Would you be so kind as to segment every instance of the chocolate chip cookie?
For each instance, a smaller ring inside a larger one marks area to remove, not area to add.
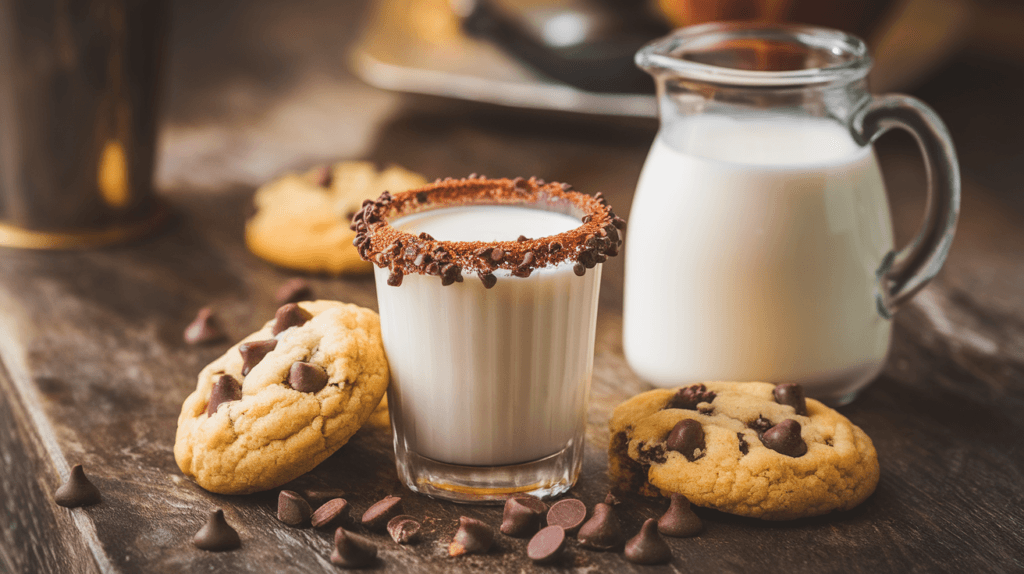
[[[784,520],[823,514],[831,511],[849,509],[864,501],[875,490],[879,477],[879,467],[872,441],[863,431],[834,410],[813,399],[805,399],[799,385],[774,385],[767,383],[710,382],[676,389],[657,389],[636,396],[616,407],[610,422],[609,474],[617,488],[635,491],[650,496],[681,494],[694,504],[734,514],[770,520]]]
[[[254,196],[256,211],[246,224],[246,244],[254,254],[279,266],[309,272],[335,274],[369,273],[372,266],[361,259],[352,243],[356,233],[349,228],[352,216],[361,209],[364,200],[375,198],[383,191],[397,192],[424,185],[427,181],[420,175],[394,165],[379,172],[372,162],[344,162],[315,168],[304,173],[287,174],[261,187]]]
[[[381,338],[378,315],[370,310],[331,300],[285,304],[261,330],[247,337],[201,371],[196,390],[185,400],[179,417],[174,453],[180,469],[205,489],[222,494],[245,494],[277,487],[309,471],[342,446],[361,427],[381,401],[390,378]]]

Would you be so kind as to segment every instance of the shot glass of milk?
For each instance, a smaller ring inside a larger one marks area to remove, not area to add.
[[[812,396],[833,404],[846,404],[883,369],[890,342],[892,314],[936,275],[950,248],[959,209],[960,180],[954,149],[944,125],[929,107],[905,95],[870,96],[865,77],[872,65],[863,41],[842,32],[818,28],[737,23],[686,27],[641,49],[636,62],[656,78],[662,124],[640,176],[631,212],[625,264],[624,352],[632,369],[655,386],[674,386],[708,380],[797,382]],[[919,142],[929,174],[929,202],[922,229],[906,249],[895,249],[885,186],[870,142],[892,127],[909,130]]]
[[[567,186],[534,180],[492,180],[473,178],[447,181],[393,196],[385,195],[356,215],[357,245],[363,257],[374,263],[383,341],[393,375],[388,393],[398,473],[409,489],[440,498],[466,502],[503,502],[510,493],[525,492],[540,496],[556,496],[572,487],[581,469],[588,397],[591,382],[601,262],[617,253],[621,241],[615,224],[622,225],[600,198],[569,191]]]

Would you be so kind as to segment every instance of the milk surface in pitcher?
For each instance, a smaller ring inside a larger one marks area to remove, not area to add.
[[[877,310],[876,269],[894,244],[882,177],[871,147],[860,148],[841,125],[824,119],[781,116],[738,118],[704,114],[680,119],[664,126],[654,143],[637,185],[625,247],[624,351],[631,367],[644,379],[657,386],[673,386],[708,380],[795,382],[803,384],[810,395],[833,401],[878,375],[889,347],[890,324]]]

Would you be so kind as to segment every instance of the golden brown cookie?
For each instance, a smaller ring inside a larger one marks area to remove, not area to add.
[[[798,385],[777,386],[767,383],[712,382],[675,389],[657,389],[636,396],[616,407],[610,422],[609,475],[617,488],[639,492],[649,496],[682,494],[694,504],[734,514],[770,520],[792,519],[852,508],[865,500],[874,490],[880,477],[877,456],[870,437],[843,416],[814,399],[805,399]]]
[[[174,453],[180,469],[205,489],[222,494],[245,494],[277,487],[309,471],[341,447],[363,425],[381,401],[390,378],[380,334],[379,317],[371,310],[333,301],[316,301],[284,305],[261,330],[247,337],[201,371],[196,390],[185,400],[179,417]]]
[[[360,259],[352,243],[356,233],[349,229],[350,219],[361,207],[363,200],[375,198],[383,191],[402,191],[424,185],[427,181],[421,176],[395,165],[379,172],[371,162],[343,162],[314,169],[302,174],[290,173],[263,186],[254,195],[256,212],[246,224],[246,244],[254,254],[279,266],[314,273],[345,274],[369,272],[373,266]]]

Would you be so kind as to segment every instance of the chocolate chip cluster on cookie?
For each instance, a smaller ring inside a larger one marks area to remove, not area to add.
[[[771,520],[782,520],[823,514],[835,510],[849,509],[864,501],[875,489],[879,476],[878,458],[869,436],[843,416],[814,399],[805,399],[801,386],[758,383],[711,382],[675,389],[657,389],[638,395],[616,407],[610,422],[609,474],[618,488],[651,496],[681,494],[694,504],[735,514]]]
[[[201,371],[196,390],[185,400],[179,419],[174,451],[180,469],[205,489],[222,494],[245,494],[277,487],[309,471],[342,446],[361,427],[380,402],[388,384],[389,374],[382,343],[378,316],[368,309],[332,301],[288,303],[259,331],[244,339]]]

